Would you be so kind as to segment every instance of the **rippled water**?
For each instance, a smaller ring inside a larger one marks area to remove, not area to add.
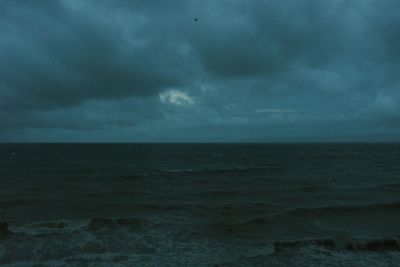
[[[0,144],[0,221],[8,221],[10,233],[0,235],[0,264],[12,264],[16,266],[111,266],[177,266],[347,266],[400,266],[398,243],[400,232],[400,144],[197,144],[110,144],[106,145],[60,144]],[[90,227],[93,218],[105,218],[103,223]],[[117,223],[120,218],[135,221],[135,225]]]

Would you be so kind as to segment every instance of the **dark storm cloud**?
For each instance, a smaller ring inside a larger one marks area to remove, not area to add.
[[[57,108],[61,106],[78,104],[88,99],[107,98],[119,98],[133,95],[144,96],[154,94],[160,87],[178,84],[176,73],[172,71],[174,67],[169,65],[169,55],[174,51],[168,51],[168,47],[160,46],[145,37],[132,37],[123,31],[135,31],[134,27],[125,29],[118,18],[125,15],[122,11],[107,16],[106,10],[75,10],[62,4],[49,4],[49,7],[39,0],[39,7],[31,2],[27,5],[23,2],[15,1],[14,6],[4,8],[2,16],[6,23],[2,27],[3,40],[1,46],[3,52],[1,58],[1,72],[4,102],[1,104],[10,108],[17,106],[21,108]],[[140,19],[132,18],[129,22],[135,24],[140,24]]]
[[[231,141],[252,140],[256,141],[305,140],[357,140],[357,136],[391,136],[400,135],[399,50],[400,5],[398,1],[244,1],[240,0],[200,1],[82,1],[5,1],[0,1],[0,100],[1,140],[57,140],[58,135],[63,140],[88,140],[127,141]]]

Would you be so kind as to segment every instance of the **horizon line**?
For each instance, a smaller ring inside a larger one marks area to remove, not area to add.
[[[51,142],[53,141],[47,142],[21,142],[17,141],[13,142],[4,142],[0,141],[0,145],[9,144],[400,144],[400,141],[268,141],[262,142],[256,141],[220,142],[212,142],[208,141],[202,142],[203,141],[191,142],[192,141],[186,142],[66,142]]]

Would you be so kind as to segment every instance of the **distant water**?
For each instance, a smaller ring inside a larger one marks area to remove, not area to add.
[[[12,266],[400,266],[399,238],[400,234],[400,144],[142,144],[2,144],[0,148],[0,220],[9,224],[8,231],[0,228],[0,265]]]

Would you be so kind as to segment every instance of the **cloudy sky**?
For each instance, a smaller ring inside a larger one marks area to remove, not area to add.
[[[301,0],[297,1],[201,0],[165,0],[161,1],[139,0],[102,1],[98,0],[0,0],[0,141],[7,142],[257,142],[364,141],[400,141],[400,1],[380,0]]]

